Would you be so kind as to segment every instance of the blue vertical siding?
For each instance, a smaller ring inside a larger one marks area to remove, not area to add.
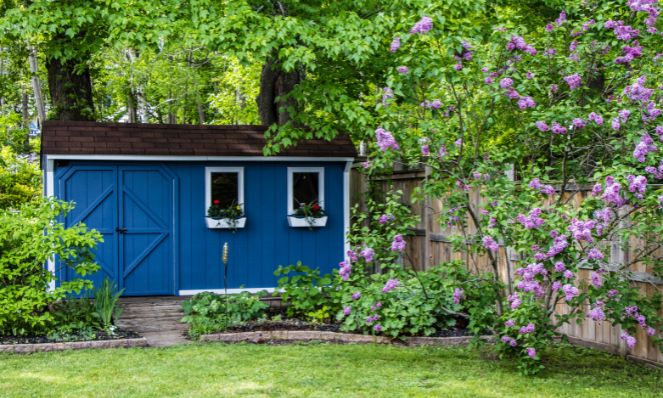
[[[223,268],[220,252],[225,241],[229,244],[228,288],[258,288],[275,287],[277,279],[273,274],[277,266],[293,264],[300,261],[311,267],[318,267],[323,272],[331,272],[344,257],[344,198],[343,175],[345,163],[340,162],[72,162],[56,168],[56,196],[65,200],[77,200],[77,206],[65,220],[69,224],[80,221],[103,232],[104,240],[95,251],[105,270],[92,279],[99,280],[104,276],[111,276],[128,289],[129,294],[177,294],[178,290],[223,289]],[[234,230],[207,229],[205,221],[205,168],[215,166],[244,167],[244,206],[247,219],[246,228]],[[328,216],[326,228],[290,228],[287,221],[287,167],[325,167],[325,195],[324,206]],[[151,239],[165,232],[173,242],[158,247],[159,252],[124,280],[118,262],[123,255],[138,256]],[[147,210],[125,200],[122,188],[128,186],[153,208]],[[114,229],[119,226],[129,227],[144,235],[119,236]],[[168,221],[169,214],[174,214],[172,233]],[[131,224],[136,219],[143,219],[143,225]],[[170,269],[159,272],[160,262]],[[152,218],[141,215],[135,212],[150,213]],[[175,187],[174,195],[168,190]],[[66,279],[74,275],[61,275]]]
[[[179,178],[181,198],[179,209],[179,290],[212,289],[223,288],[223,266],[221,260],[221,249],[225,241],[229,244],[229,261],[228,282],[229,288],[275,287],[277,278],[272,273],[278,265],[288,265],[300,261],[311,267],[318,267],[324,272],[330,272],[344,257],[344,214],[343,179],[344,163],[338,162],[312,163],[268,162],[227,163],[172,163],[168,166]],[[235,231],[208,229],[205,224],[205,166],[244,166],[244,206],[247,219],[246,227]],[[310,229],[289,227],[287,220],[287,168],[298,166],[325,166],[325,209],[328,215],[327,227]]]

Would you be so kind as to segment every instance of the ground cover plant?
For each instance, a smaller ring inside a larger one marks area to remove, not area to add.
[[[204,334],[222,331],[234,326],[250,321],[255,321],[264,318],[269,305],[260,300],[265,294],[253,294],[246,292],[228,295],[221,295],[210,292],[202,292],[185,301],[182,306],[185,314],[181,321],[189,324],[189,335],[194,338]]]
[[[647,369],[614,356],[580,349],[552,348],[546,355],[546,370],[536,377],[527,377],[517,374],[514,363],[487,358],[479,352],[457,348],[408,348],[372,345],[249,345],[195,344],[161,349],[130,349],[92,350],[24,355],[0,355],[0,388],[4,397],[54,397],[85,396],[106,397],[129,396],[137,398],[150,397],[240,397],[451,397],[455,398],[500,397],[612,397],[659,397],[663,374],[660,370]]]

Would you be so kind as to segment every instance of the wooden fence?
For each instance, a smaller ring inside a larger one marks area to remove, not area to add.
[[[415,203],[409,202],[411,194],[422,185],[425,175],[425,169],[397,170],[390,175],[371,178],[370,183],[358,170],[353,171],[351,179],[351,202],[364,208],[364,198],[370,184],[376,191],[401,190],[404,194],[403,199],[419,217],[419,223],[407,239],[405,258],[405,264],[419,270],[424,270],[446,261],[462,260],[472,272],[494,272],[489,259],[486,255],[472,255],[465,251],[454,250],[448,237],[462,232],[458,229],[442,227],[437,220],[443,206],[442,199],[429,199]],[[624,342],[620,339],[621,329],[606,322],[597,322],[581,317],[583,322],[577,324],[573,322],[561,327],[560,332],[568,336],[570,340],[576,343],[611,352],[629,356],[635,359],[663,366],[663,353],[654,345],[653,341],[639,328],[636,336],[638,343],[628,354]],[[644,294],[649,295],[663,291],[663,280],[654,277],[647,266],[641,263],[635,263],[630,266],[632,272],[632,283],[639,287]],[[500,277],[507,286],[511,286],[515,276],[514,271],[521,266],[520,254],[509,248],[500,248],[497,257]],[[610,252],[610,264],[628,264],[633,261],[633,254],[643,243],[634,239],[625,250],[619,242],[605,242],[605,253]],[[587,197],[591,188],[580,186],[569,189],[565,194],[565,199],[577,206]],[[470,191],[472,206],[477,210],[482,204],[482,198],[479,191]],[[589,281],[589,270],[580,270],[579,275],[581,280]],[[470,237],[475,232],[473,222],[468,222],[467,232]],[[565,304],[559,304],[556,311],[561,314],[569,310]],[[660,313],[663,317],[663,302]],[[659,255],[663,256],[663,251],[659,250]]]

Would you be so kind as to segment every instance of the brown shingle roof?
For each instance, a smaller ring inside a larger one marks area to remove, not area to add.
[[[263,126],[233,125],[227,126],[207,125],[134,124],[68,121],[48,121],[43,123],[42,140],[42,154],[129,155],[208,156],[262,156],[262,149],[265,144],[264,133],[267,129]],[[324,140],[304,140],[294,147],[288,148],[277,155],[281,156],[310,157],[356,157],[356,150],[349,137],[342,135],[329,142]]]

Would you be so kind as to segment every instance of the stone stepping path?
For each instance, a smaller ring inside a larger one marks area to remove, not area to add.
[[[188,297],[131,297],[120,299],[123,311],[118,321],[118,326],[123,329],[131,330],[145,337],[149,346],[158,347],[170,346],[190,342],[186,338],[187,325],[179,322],[184,315],[181,306],[182,302]]]

